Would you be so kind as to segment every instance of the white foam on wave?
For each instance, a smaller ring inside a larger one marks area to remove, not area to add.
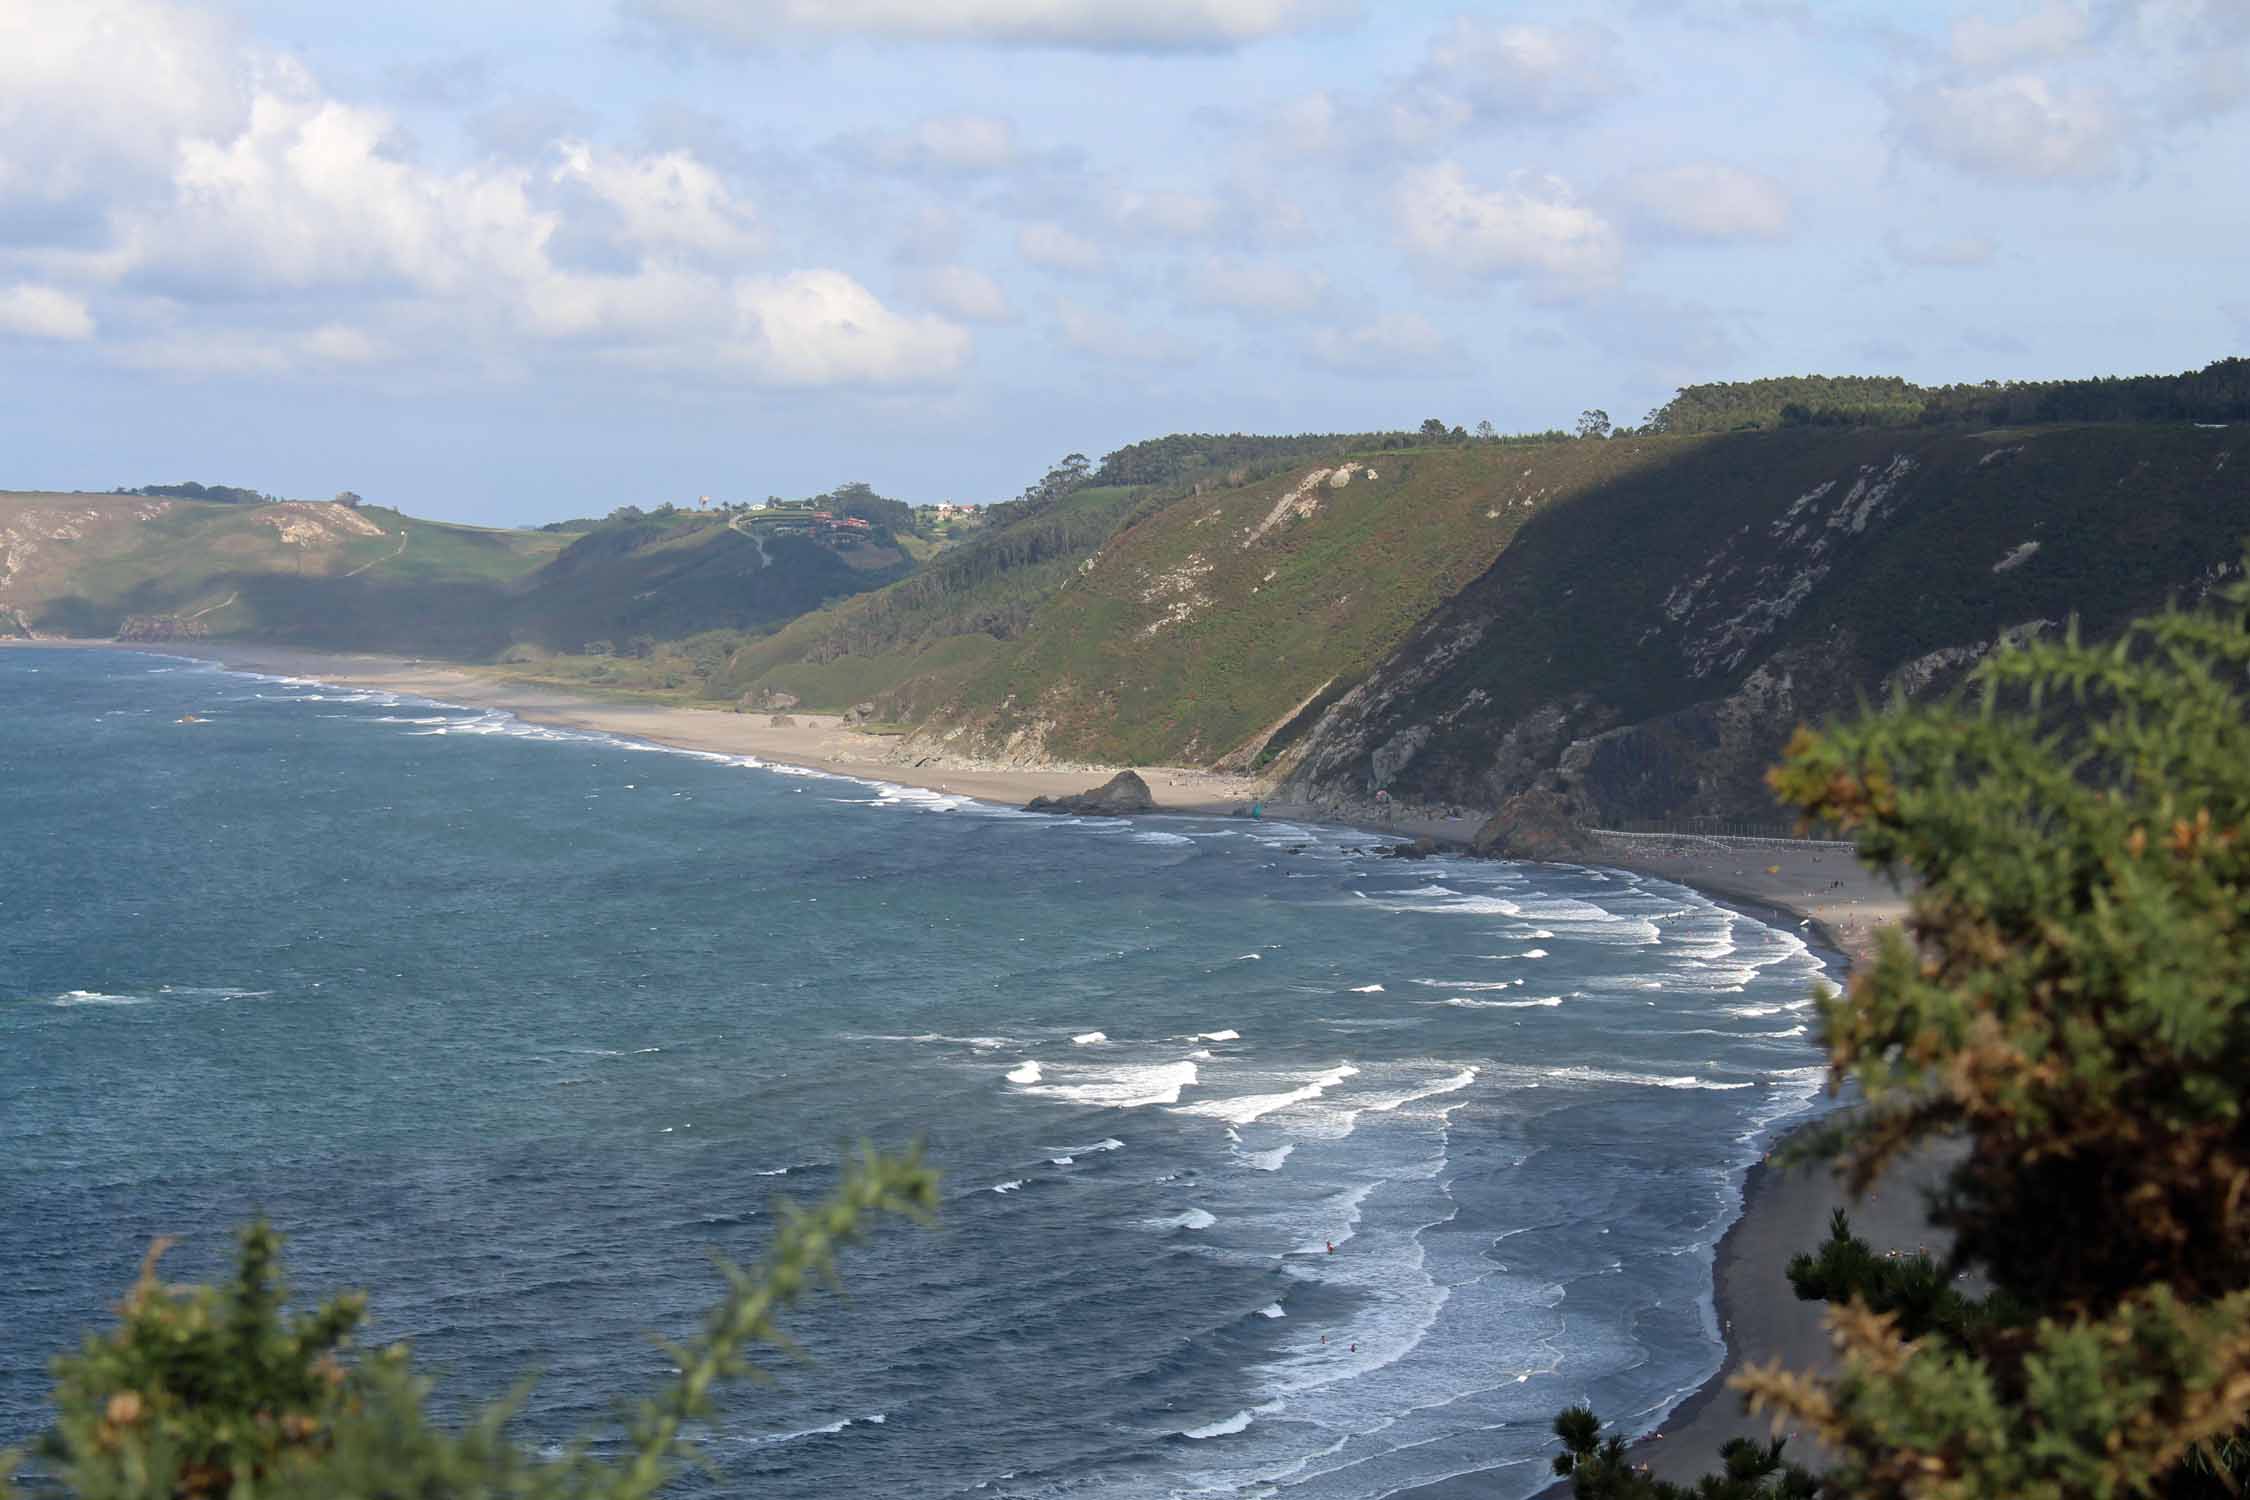
[[[1072,1068],[1067,1074],[1071,1081],[1032,1085],[1026,1093],[1082,1104],[1116,1108],[1131,1108],[1177,1104],[1182,1090],[1199,1082],[1196,1063],[1184,1060],[1176,1063],[1127,1066],[1100,1070]]]
[[[49,1002],[52,1006],[64,1008],[83,1006],[130,1006],[151,1003],[153,997],[144,995],[119,994],[74,989],[53,997]]]
[[[1170,846],[1193,845],[1194,840],[1184,835],[1161,831],[1140,831],[1131,836],[1131,842],[1147,845]]]
[[[271,997],[275,992],[271,990],[258,990],[219,986],[176,986],[167,984],[160,987],[159,994],[177,996],[186,998],[232,1000]]]
[[[1539,1069],[1543,1077],[1590,1083],[1613,1083],[1666,1088],[1729,1091],[1755,1087],[1751,1081],[1725,1082],[1705,1079],[1696,1075],[1666,1075],[1644,1074],[1582,1066],[1566,1066]]]
[[[1171,1217],[1148,1221],[1150,1227],[1196,1231],[1207,1229],[1217,1222],[1214,1215],[1200,1208],[1192,1208],[1182,1213]]]
[[[980,1050],[999,1050],[1022,1045],[1017,1040],[1005,1037],[979,1036],[959,1036],[932,1032],[915,1034],[870,1034],[848,1033],[843,1034],[845,1040],[900,1042],[969,1046]]]
[[[1327,1090],[1358,1074],[1360,1070],[1348,1062],[1342,1062],[1294,1089],[1282,1092],[1203,1101],[1190,1105],[1178,1106],[1176,1112],[1220,1119],[1237,1126],[1250,1123],[1269,1113],[1317,1099]]]
[[[1505,990],[1520,985],[1522,980],[1478,981],[1419,978],[1413,981],[1417,985],[1432,988],[1476,992]]]
[[[1238,954],[1237,961],[1251,961],[1262,960],[1263,954],[1256,952],[1251,952],[1239,955]]]
[[[1213,1060],[1215,1055],[1207,1048],[1199,1048],[1188,1054],[1189,1059],[1195,1061],[1208,1061]]]
[[[1394,1112],[1406,1104],[1463,1090],[1474,1084],[1480,1070],[1475,1066],[1468,1066],[1449,1076],[1420,1087],[1398,1094],[1373,1098],[1362,1106],[1369,1112],[1380,1113]]]
[[[1460,1009],[1507,1009],[1558,1008],[1564,1003],[1563,997],[1557,996],[1531,998],[1516,1000],[1497,1000],[1481,999],[1465,996],[1455,996],[1440,1002],[1429,1002]]]
[[[1524,951],[1517,956],[1526,959],[1542,959],[1549,956],[1548,950],[1535,947]]]
[[[1103,1043],[1108,1041],[1106,1034],[1099,1030],[1095,1030],[1071,1036],[1071,1040],[1074,1045],[1084,1046]]]
[[[1271,1319],[1285,1318],[1286,1314],[1281,1305],[1277,1302],[1257,1309],[1259,1315]]]
[[[1195,1034],[1191,1039],[1198,1041],[1220,1042],[1235,1041],[1241,1040],[1240,1032],[1232,1029],[1224,1029],[1219,1031]]]
[[[1023,1180],[1017,1179],[995,1184],[990,1191],[1001,1195],[1020,1190],[1024,1185]]]
[[[1354,987],[1349,992],[1358,994],[1375,993],[1385,993],[1385,987],[1380,982],[1367,985]]]
[[[1009,1082],[1026,1085],[1038,1083],[1044,1074],[1041,1065],[1037,1060],[1028,1060],[1017,1067],[1008,1071],[1004,1076]]]
[[[1241,1410],[1231,1416],[1204,1426],[1181,1430],[1181,1435],[1192,1440],[1204,1440],[1242,1432],[1252,1425],[1254,1414],[1249,1410]]]
[[[1106,1137],[1099,1141],[1088,1145],[1053,1148],[1049,1149],[1064,1157],[1073,1157],[1097,1154],[1123,1149],[1124,1143],[1113,1137]]]
[[[755,1171],[752,1175],[763,1177],[777,1177],[786,1176],[792,1173],[817,1169],[826,1164],[818,1162],[804,1162],[773,1169]]]
[[[753,1440],[753,1447],[770,1447],[815,1437],[839,1434],[856,1425],[884,1425],[888,1419],[885,1413],[876,1413],[860,1418],[848,1418],[813,1428],[762,1436]]]
[[[1279,1171],[1296,1146],[1293,1142],[1269,1149],[1258,1151],[1245,1151],[1237,1149],[1235,1153],[1236,1158],[1252,1169],[1269,1172]]]

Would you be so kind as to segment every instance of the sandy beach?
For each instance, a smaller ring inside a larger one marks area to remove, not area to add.
[[[229,668],[384,690],[466,707],[502,709],[530,723],[608,733],[678,748],[736,755],[1021,806],[1035,797],[1076,794],[1115,774],[1109,767],[1014,767],[902,748],[900,736],[856,731],[835,715],[743,713],[715,704],[707,708],[614,699],[508,678],[503,670],[374,654],[318,652],[247,643],[174,642],[149,644],[42,640],[8,644],[124,649],[217,662]],[[1260,792],[1256,780],[1196,768],[1136,767],[1164,812],[1229,814],[1246,807]]]
[[[231,668],[376,688],[468,707],[503,709],[533,723],[610,733],[675,747],[737,755],[1012,804],[1083,791],[1107,778],[1114,768],[1002,766],[918,753],[895,736],[861,732],[826,714],[791,714],[785,724],[764,713],[599,699],[569,690],[511,680],[501,670],[380,655],[314,652],[251,644],[23,641],[0,644],[104,647],[215,661]],[[1820,1305],[1797,1302],[1785,1281],[1786,1261],[1822,1240],[1833,1208],[1848,1207],[1857,1231],[1880,1248],[1939,1247],[1923,1216],[1923,1188],[1940,1170],[1936,1161],[1898,1172],[1867,1200],[1853,1205],[1825,1167],[1753,1165],[1744,1186],[1744,1210],[1715,1250],[1714,1299],[1727,1346],[1723,1366],[1709,1382],[1666,1415],[1603,1412],[1608,1419],[1656,1429],[1636,1446],[1636,1455],[1662,1477],[1688,1481],[1715,1468],[1719,1446],[1734,1436],[1768,1437],[1770,1423],[1746,1416],[1726,1381],[1741,1364],[1779,1357],[1794,1369],[1826,1369],[1829,1354]],[[1808,941],[1864,962],[1879,931],[1904,916],[1903,896],[1859,865],[1846,846],[1665,836],[1602,835],[1590,862],[1674,879],[1775,922],[1799,927]],[[1266,791],[1256,779],[1191,768],[1139,767],[1162,812],[1236,814]],[[1462,844],[1479,824],[1476,809],[1446,817],[1404,809],[1385,822],[1349,824],[1385,834]],[[1526,1478],[1519,1469],[1469,1474],[1402,1493],[1426,1500],[1523,1493]],[[1274,803],[1266,814],[1297,821],[1344,822],[1333,809]],[[1574,1398],[1558,1389],[1557,1410]]]

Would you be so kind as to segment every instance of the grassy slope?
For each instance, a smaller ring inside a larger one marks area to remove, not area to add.
[[[1373,782],[1373,751],[1425,725],[1430,738],[1392,780],[1393,789],[1434,800],[1489,801],[1522,787],[1495,784],[1494,746],[1536,715],[1561,712],[1580,736],[1723,698],[1778,652],[1790,652],[1800,703],[1844,707],[1901,665],[1942,648],[1980,644],[2011,625],[2076,616],[2097,635],[2239,558],[2250,509],[2249,428],[2199,429],[2184,423],[2040,428],[2010,432],[1788,432],[1623,440],[1603,446],[1642,452],[1615,480],[1545,510],[1496,562],[1370,675],[1366,709],[1338,715],[1310,737],[1320,781],[1360,792]],[[1883,473],[1903,455],[1912,467],[1864,531],[1818,527],[1800,536],[1784,516],[1818,485],[1836,484],[1807,514],[1832,514],[1859,478]],[[1738,661],[1710,648],[1741,620],[1759,621],[1812,559],[1807,541],[1826,534],[1828,569],[1798,604],[1756,635]],[[2018,565],[1995,572],[1995,566],[2026,541],[2040,546]],[[1674,592],[1701,579],[1704,587],[1690,607]],[[1475,646],[1448,657],[1449,646],[1474,636]]]
[[[962,705],[951,718],[988,743],[1010,742],[1060,757],[1143,763],[1182,759],[1210,761],[1245,749],[1329,682],[1362,674],[1437,605],[1486,569],[1528,518],[1568,495],[1611,480],[1649,460],[1647,451],[1628,444],[1558,442],[1533,446],[1448,447],[1364,454],[1346,488],[1317,485],[1313,515],[1287,518],[1253,541],[1249,534],[1314,468],[1309,465],[1245,487],[1178,500],[1118,535],[1039,614],[1019,647],[989,661],[965,683]]]
[[[562,539],[531,532],[497,531],[416,519],[376,506],[349,513],[325,504],[251,506],[121,496],[0,492],[0,532],[14,565],[0,585],[0,601],[37,631],[108,636],[133,615],[188,617],[209,634],[286,638],[312,644],[470,651],[490,644],[492,620],[509,584],[559,552]]]
[[[913,565],[896,550],[862,545],[847,555],[797,537],[754,541],[709,514],[646,519],[573,535],[488,529],[424,520],[375,506],[348,512],[326,504],[241,505],[109,495],[0,493],[0,629],[11,616],[37,632],[111,636],[135,616],[161,618],[173,632],[270,639],[320,647],[396,650],[473,659],[496,655],[518,642],[568,651],[596,639],[680,638],[708,631],[762,628],[890,579]]]
[[[951,705],[979,670],[1011,650],[1010,639],[1036,606],[1059,588],[1137,502],[1139,490],[1096,486],[1075,492],[1039,517],[963,541],[939,554],[917,575],[881,591],[850,598],[798,618],[767,638],[750,643],[735,658],[714,691],[732,697],[755,689],[788,692],[814,708],[841,708],[866,700],[881,700],[900,717],[920,717]]]

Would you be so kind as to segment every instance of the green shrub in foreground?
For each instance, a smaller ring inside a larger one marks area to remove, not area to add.
[[[935,1176],[916,1152],[864,1155],[826,1201],[806,1210],[781,1202],[773,1245],[755,1270],[718,1261],[728,1289],[695,1340],[667,1347],[679,1372],[658,1394],[632,1407],[622,1457],[597,1460],[584,1437],[553,1458],[526,1451],[507,1434],[529,1382],[458,1429],[432,1425],[424,1410],[433,1382],[415,1373],[403,1344],[354,1361],[351,1339],[367,1313],[363,1295],[341,1294],[309,1313],[288,1314],[278,1258],[281,1237],[261,1221],[242,1231],[235,1277],[223,1287],[165,1285],[156,1276],[159,1242],[123,1303],[119,1325],[56,1361],[58,1422],[43,1444],[43,1464],[77,1500],[160,1500],[204,1496],[246,1500],[436,1500],[446,1497],[507,1497],[519,1500],[644,1500],[664,1486],[692,1455],[683,1429],[711,1411],[713,1389],[723,1381],[760,1374],[746,1356],[752,1345],[791,1348],[776,1319],[816,1283],[834,1281],[837,1255],[886,1213],[927,1219],[936,1205]],[[0,1495],[19,1461],[0,1454]]]
[[[1930,1500],[2236,1496],[2249,1469],[2241,1436],[2250,1412],[2250,940],[2250,583],[2235,583],[2206,610],[2144,618],[2113,646],[2087,646],[2076,635],[1995,655],[1978,672],[1982,701],[1896,708],[1796,740],[1770,780],[1785,803],[1856,836],[1863,860],[1913,885],[1908,922],[1820,1013],[1835,1082],[1855,1081],[1867,1105],[1829,1139],[1857,1191],[1909,1150],[1945,1138],[1967,1148],[1932,1205],[1932,1220],[1954,1237],[1945,1261],[1890,1265],[1836,1224],[1827,1245],[1789,1268],[1799,1295],[1826,1301],[1839,1364],[1826,1376],[1753,1366],[1733,1381],[1752,1403],[1809,1433],[1831,1456],[1822,1495]],[[1953,1290],[1966,1271],[1992,1288],[1980,1299]]]

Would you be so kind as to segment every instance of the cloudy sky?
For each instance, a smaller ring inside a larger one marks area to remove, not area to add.
[[[1926,381],[2182,370],[2250,347],[2250,0],[1642,0],[1476,5],[1357,0],[398,0],[348,7],[279,0],[0,0],[0,487],[94,488],[191,477],[311,496],[349,487],[412,511],[493,522],[535,521],[666,499],[807,493],[852,478],[912,500],[1004,498],[1059,456],[1177,430],[1346,430],[1489,419],[1506,431],[1565,425],[1587,405],[1634,421],[1683,382],[1785,373],[1895,372]]]

